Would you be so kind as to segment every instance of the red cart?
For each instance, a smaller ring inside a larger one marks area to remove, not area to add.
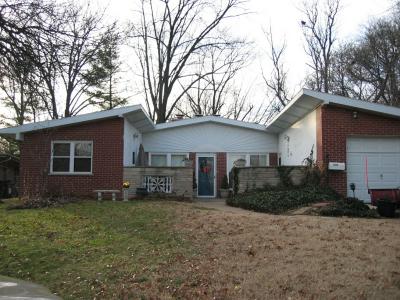
[[[400,188],[396,188],[398,189],[368,189],[368,191],[371,197],[371,204],[375,206],[377,205],[377,201],[380,199],[384,199],[392,201],[397,203],[397,206],[400,206]]]

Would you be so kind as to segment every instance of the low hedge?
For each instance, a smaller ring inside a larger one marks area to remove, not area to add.
[[[327,187],[321,187],[307,186],[305,187],[281,190],[273,190],[259,191],[251,193],[241,194],[235,196],[227,199],[227,204],[229,205],[259,212],[264,212],[278,214],[312,203],[323,201],[331,201],[339,199],[338,195],[331,189]]]
[[[323,216],[343,217],[344,216],[352,217],[369,218],[377,218],[380,216],[375,209],[370,209],[366,204],[359,200],[354,198],[348,198],[346,199],[342,199],[335,202],[331,205],[326,207],[321,208],[318,213]]]

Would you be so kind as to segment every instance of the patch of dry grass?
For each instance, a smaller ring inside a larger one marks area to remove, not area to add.
[[[190,241],[203,250],[202,254],[189,259],[181,258],[164,266],[158,271],[156,283],[158,292],[166,296],[189,298],[243,299],[288,298],[325,298],[400,299],[400,220],[375,220],[305,216],[282,216],[181,209],[180,214],[181,218],[176,228],[188,232]]]

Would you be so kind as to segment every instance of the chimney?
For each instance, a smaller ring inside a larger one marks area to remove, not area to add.
[[[176,114],[175,117],[176,115],[176,120],[181,120],[185,117],[184,116],[183,114]]]
[[[203,115],[201,114],[195,114],[195,117],[203,117]]]

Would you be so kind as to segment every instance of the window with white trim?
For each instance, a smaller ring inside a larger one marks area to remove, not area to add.
[[[92,173],[92,141],[52,141],[51,160],[51,173],[56,174],[68,173],[75,174],[88,174]]]
[[[250,154],[250,161],[249,159],[250,165],[251,167],[268,166],[268,156],[265,154]]]
[[[167,165],[167,155],[165,154],[151,154],[151,166],[162,167],[168,166]]]
[[[248,167],[249,166],[253,167],[264,166],[269,166],[269,154],[267,153],[228,153],[227,160],[227,169],[228,175],[231,170],[233,166],[241,166],[243,165]]]
[[[171,166],[174,167],[184,167],[185,165],[185,160],[187,159],[187,155],[185,154],[171,154]]]
[[[189,157],[188,153],[150,153],[150,157],[149,164],[151,166],[162,167],[166,167],[170,166],[175,167],[184,167],[185,165],[185,160]]]

